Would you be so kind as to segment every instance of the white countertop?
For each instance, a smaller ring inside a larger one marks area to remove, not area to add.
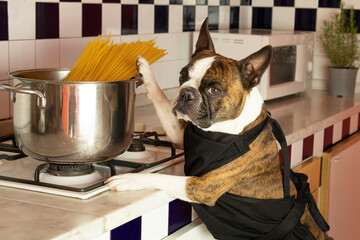
[[[116,227],[163,205],[174,199],[162,191],[150,190],[127,192],[108,192],[89,200],[81,200],[3,187],[0,187],[0,239],[92,239]],[[284,131],[289,145],[327,126],[335,123],[360,111],[360,93],[353,98],[337,98],[328,96],[327,92],[321,91],[310,91],[305,94],[286,98],[280,100],[268,102],[267,106],[273,117],[278,120]],[[136,108],[136,122],[145,122],[148,130],[159,125],[157,117],[152,106],[142,106]],[[182,175],[182,164],[161,171],[170,174]]]

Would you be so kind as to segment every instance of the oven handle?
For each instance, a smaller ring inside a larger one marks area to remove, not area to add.
[[[6,84],[0,84],[0,90],[2,90],[10,92],[13,94],[14,93],[19,93],[26,94],[37,95],[38,96],[37,100],[37,104],[40,108],[44,108],[46,105],[46,99],[43,93],[37,90],[35,90],[24,88],[14,87],[10,85]],[[15,100],[14,95],[12,95],[13,102]]]

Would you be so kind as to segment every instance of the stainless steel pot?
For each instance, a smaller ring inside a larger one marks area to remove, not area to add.
[[[20,149],[27,155],[36,159],[48,162],[64,164],[98,162],[108,160],[124,152],[130,144],[134,128],[134,118],[135,88],[137,79],[124,81],[104,82],[67,82],[63,81],[70,69],[39,69],[35,70],[16,71],[8,74],[13,78],[13,86],[0,85],[1,90],[10,91],[14,105],[14,132],[16,141]]]

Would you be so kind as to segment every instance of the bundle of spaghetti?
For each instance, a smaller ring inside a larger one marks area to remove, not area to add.
[[[110,43],[111,34],[105,39],[101,40],[101,34],[99,36],[89,43],[70,71],[65,80],[66,81],[110,81],[127,80],[137,75],[136,62],[139,55],[143,57],[151,64],[155,62],[167,54],[166,50],[157,48],[155,45],[155,39],[147,41],[143,41],[137,40],[136,42],[116,44],[112,41]]]

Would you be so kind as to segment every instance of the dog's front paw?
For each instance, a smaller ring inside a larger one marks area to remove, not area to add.
[[[138,174],[133,174],[130,173],[126,174],[122,174],[110,177],[110,178],[105,181],[106,186],[111,190],[114,191],[126,191],[139,190],[146,189],[146,188],[141,182],[139,178],[141,176],[135,176]]]
[[[147,93],[147,97],[151,99],[152,99],[158,95],[159,95],[160,90],[161,91],[154,77],[149,64],[147,60],[141,56],[139,55],[136,63],[138,72],[142,75],[145,87],[146,87]]]

